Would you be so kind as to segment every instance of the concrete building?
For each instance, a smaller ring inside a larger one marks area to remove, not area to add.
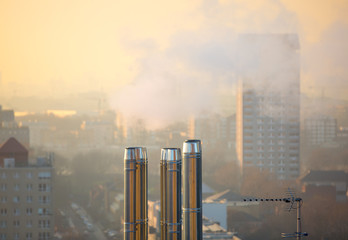
[[[348,127],[340,127],[338,130],[337,135],[337,139],[336,137],[337,142],[340,146],[340,147],[344,148],[348,146]]]
[[[297,35],[289,34],[248,34],[240,36],[238,59],[238,72],[239,84],[237,94],[236,131],[236,150],[241,169],[244,175],[249,167],[256,167],[261,171],[265,170],[275,173],[278,179],[294,179],[299,176],[300,168],[300,78],[299,43]]]
[[[4,142],[11,137],[15,138],[22,144],[26,147],[28,148],[30,146],[29,137],[29,128],[27,127],[20,126],[15,120],[14,111],[12,110],[3,110],[1,104],[0,106],[0,143]]]
[[[99,147],[112,145],[114,142],[114,133],[115,129],[114,124],[113,122],[101,121],[84,121],[81,126],[81,129],[79,134],[80,136],[80,141],[82,146],[89,147]]]
[[[48,140],[46,136],[53,135],[53,129],[49,126],[48,122],[42,121],[26,121],[21,123],[23,124],[21,125],[28,127],[30,132],[30,138],[29,136],[30,142],[30,146],[33,147],[39,147],[46,146]]]
[[[53,193],[53,186],[54,170],[52,164],[53,158],[39,158],[36,164],[30,164],[28,158],[28,152],[23,145],[19,143],[16,139],[12,138],[0,146],[0,227],[0,239],[29,240],[39,240],[52,239],[54,234]]]
[[[219,223],[212,220],[204,216],[203,219],[203,239],[217,240],[219,239],[230,240],[234,240],[241,239],[236,236],[235,237],[235,233],[229,232],[227,232],[225,228],[222,227]]]
[[[337,133],[337,120],[332,117],[320,115],[321,116],[314,116],[310,118],[305,119],[304,122],[304,132],[305,142],[307,146],[313,146],[328,145],[332,144],[336,141]]]
[[[218,202],[208,202],[204,201],[203,204],[203,208],[204,216],[212,221],[217,222],[222,228],[227,229],[227,205],[226,201]]]
[[[193,139],[194,138],[201,139],[205,145],[213,147],[219,145],[217,146],[225,147],[234,152],[235,150],[236,123],[235,119],[235,115],[230,115],[232,116],[225,117],[218,115],[212,115],[214,116],[196,117],[192,117],[189,119],[188,130],[188,137]]]
[[[344,171],[313,171],[308,172],[301,180],[302,186],[302,191],[310,196],[314,196],[319,195],[332,198],[338,202],[347,202],[348,184],[348,174]]]

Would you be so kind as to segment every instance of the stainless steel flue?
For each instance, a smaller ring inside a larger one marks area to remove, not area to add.
[[[167,236],[166,232],[167,228],[166,223],[166,217],[167,199],[166,201],[167,193],[166,189],[167,187],[167,173],[166,161],[168,153],[168,148],[164,148],[162,149],[161,149],[160,170],[160,212],[161,220],[160,218],[161,234],[161,240],[166,240]]]
[[[183,145],[183,208],[182,206],[183,214],[183,227],[182,240],[200,240],[203,238],[202,229],[202,161],[201,140],[186,140]]]
[[[167,153],[166,164],[167,171],[166,172],[166,181],[167,185],[166,190],[167,194],[166,201],[166,228],[167,240],[181,240],[181,152],[180,148],[170,148]]]
[[[136,167],[137,169],[136,162],[136,155],[135,148],[126,148],[124,154],[124,240],[135,240],[136,226]]]
[[[147,162],[148,162],[146,148],[138,147],[125,148],[124,161],[124,231],[124,240],[147,240],[148,236],[148,207],[147,202],[148,198],[147,187],[148,189]]]
[[[146,148],[139,147],[135,148],[136,164],[136,224],[136,240],[147,240],[148,236],[148,195],[147,191],[148,185],[148,171],[147,167],[148,163],[147,154]]]

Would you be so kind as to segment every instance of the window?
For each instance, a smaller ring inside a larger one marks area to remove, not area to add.
[[[27,184],[27,191],[31,191],[32,190],[33,186],[32,184]]]
[[[14,196],[13,198],[13,202],[18,203],[20,201],[20,197],[18,196]]]
[[[14,210],[14,214],[15,216],[19,216],[20,214],[20,209],[16,208]]]
[[[27,196],[27,203],[32,203],[32,200],[33,202],[32,196]]]
[[[48,240],[50,237],[50,233],[48,232],[39,232],[39,240]]]
[[[7,189],[7,184],[6,183],[2,183],[1,186],[1,191],[6,191]]]
[[[8,178],[7,177],[6,173],[4,172],[1,173],[1,178],[4,179]]]
[[[6,208],[2,208],[1,210],[0,208],[0,213],[2,216],[6,216],[7,214],[7,209]]]
[[[46,204],[50,203],[50,197],[48,196],[39,196],[39,203],[42,204]]]
[[[0,200],[2,204],[3,203],[6,203],[7,201],[7,196],[2,196]]]
[[[262,146],[258,146],[258,151],[264,151],[264,147]]]
[[[39,220],[38,224],[39,222],[39,228],[50,228],[50,220]]]
[[[14,178],[19,178],[19,173],[17,172],[16,171],[13,175]]]
[[[31,228],[32,226],[32,220],[27,220],[26,222],[26,226],[27,228]]]
[[[32,240],[32,233],[30,232],[28,233],[26,233],[26,240]]]
[[[14,186],[14,190],[17,191],[19,191],[20,187],[20,185],[19,184],[15,184]]]
[[[46,208],[38,208],[38,214],[41,215],[48,215],[49,214],[49,210]]]
[[[20,221],[18,220],[14,220],[13,222],[13,226],[17,228],[20,227]]]
[[[14,233],[14,240],[19,240],[19,233]]]
[[[0,240],[6,240],[7,238],[7,234],[5,233],[0,233]]]
[[[49,185],[44,183],[45,184],[39,184],[39,192],[50,192],[50,188]]]
[[[2,220],[1,222],[0,220],[0,227],[3,228],[7,228],[7,221],[6,220]]]
[[[32,172],[27,172],[26,174],[27,178],[31,179],[32,177]]]
[[[38,176],[40,180],[41,179],[50,179],[51,177],[51,172],[39,172]]]
[[[33,213],[32,208],[27,208],[26,211],[27,216],[28,215],[32,215],[32,211]]]

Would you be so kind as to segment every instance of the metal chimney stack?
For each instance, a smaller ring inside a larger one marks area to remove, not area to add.
[[[183,227],[182,240],[200,240],[203,238],[202,229],[202,163],[201,140],[186,140],[183,145],[183,213]]]
[[[136,215],[135,211],[136,207],[136,163],[135,148],[126,148],[124,154],[124,240],[135,240],[136,226]]]
[[[168,148],[165,148],[161,149],[160,172],[160,213],[161,217],[160,221],[161,231],[161,240],[166,240],[167,238],[167,234],[166,229],[167,231],[166,221],[166,217],[167,199],[166,201],[167,193],[167,165],[166,167],[167,163]]]
[[[124,192],[124,240],[147,240],[148,236],[148,207],[147,203],[148,199],[148,173],[147,166],[148,162],[146,148],[139,147],[125,148],[124,163],[125,167]]]
[[[161,154],[161,240],[181,240],[181,152],[180,148],[163,148]]]

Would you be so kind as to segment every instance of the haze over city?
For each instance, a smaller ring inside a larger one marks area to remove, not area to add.
[[[282,198],[290,193],[299,196],[298,207],[302,207],[302,230],[309,233],[308,239],[347,239],[348,193],[348,17],[348,1],[253,0],[138,1],[48,0],[19,1],[1,0],[0,8],[0,239],[121,239],[123,235],[125,202],[124,175],[124,149],[131,146],[146,147],[148,159],[148,177],[149,239],[158,239],[161,234],[159,214],[161,203],[160,157],[163,148],[181,148],[186,139],[200,139],[202,145],[203,219],[204,237],[240,240],[279,239],[282,232],[296,232],[296,211],[290,211],[286,201],[274,204],[254,202],[258,198]],[[248,204],[242,199],[252,199]]]
[[[97,2],[67,1],[1,2],[1,45],[0,68],[1,76],[0,85],[2,101],[14,97],[59,98],[94,91],[105,93],[112,108],[133,114],[143,115],[144,106],[158,118],[167,119],[164,107],[173,107],[179,116],[188,114],[193,111],[209,109],[213,107],[218,110],[218,94],[224,94],[236,84],[234,53],[236,49],[236,38],[242,33],[295,33],[299,35],[301,50],[301,92],[310,97],[319,97],[323,94],[327,97],[347,100],[347,47],[345,43],[348,35],[346,14],[347,6],[346,1],[321,2],[315,1],[284,1],[192,1],[188,3],[184,1],[167,2],[155,1],[148,2],[130,1],[105,1]],[[188,97],[194,103],[192,108],[185,108],[184,103]],[[197,90],[192,92],[192,86],[198,86]],[[26,111],[20,105],[16,110]]]

